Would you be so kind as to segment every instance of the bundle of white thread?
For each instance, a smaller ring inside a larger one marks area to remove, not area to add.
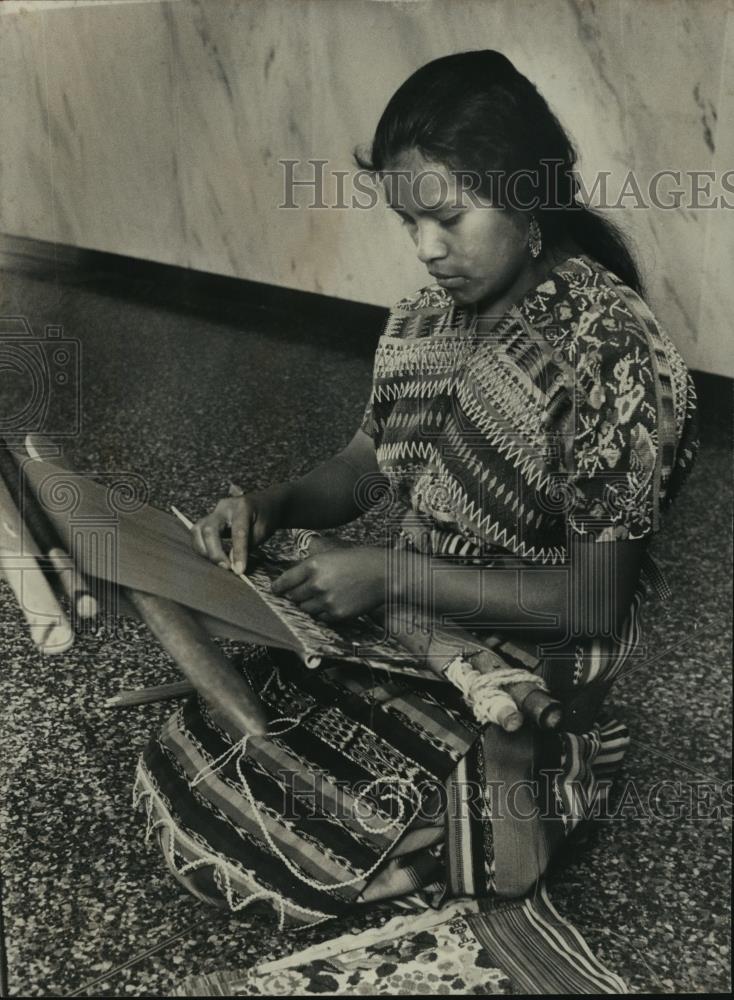
[[[457,655],[444,669],[444,674],[462,693],[466,702],[472,710],[478,722],[483,724],[494,723],[511,732],[521,727],[524,718],[516,702],[506,690],[508,686],[519,684],[531,684],[536,688],[547,691],[547,685],[538,675],[520,668],[498,667],[489,672],[481,672],[475,669],[463,655]]]

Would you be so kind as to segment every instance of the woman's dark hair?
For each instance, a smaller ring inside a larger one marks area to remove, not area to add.
[[[370,154],[354,153],[359,167],[378,173],[385,172],[402,152],[415,147],[426,159],[481,180],[473,189],[501,204],[532,209],[547,245],[559,246],[569,239],[641,295],[643,281],[622,233],[604,217],[575,200],[579,185],[573,171],[578,157],[571,140],[534,85],[502,54],[492,49],[459,53],[436,59],[417,70],[393,95],[379,121]],[[516,177],[510,194],[506,180]]]

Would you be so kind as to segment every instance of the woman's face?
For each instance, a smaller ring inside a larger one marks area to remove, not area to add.
[[[390,206],[402,219],[416,247],[418,259],[424,264],[437,283],[447,290],[458,305],[481,303],[486,306],[499,302],[533,265],[528,248],[528,221],[519,213],[491,206],[489,202],[468,191],[462,192],[460,182],[445,166],[425,159],[419,151],[413,149],[404,152],[389,165],[389,173],[384,182],[387,199]]]

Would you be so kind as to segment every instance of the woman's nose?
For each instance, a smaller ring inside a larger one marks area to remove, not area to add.
[[[447,249],[445,241],[437,226],[432,224],[428,224],[423,226],[419,226],[416,239],[417,255],[422,264],[428,264],[432,261],[445,257],[447,253]]]

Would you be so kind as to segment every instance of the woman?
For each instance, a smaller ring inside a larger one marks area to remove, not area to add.
[[[245,666],[250,682],[276,717],[267,739],[237,751],[199,700],[189,700],[145,751],[137,785],[173,871],[200,898],[237,909],[257,899],[272,902],[282,922],[311,923],[344,913],[356,904],[419,893],[432,905],[455,896],[522,896],[541,878],[555,849],[589,809],[598,808],[627,742],[626,729],[598,714],[609,684],[635,656],[647,545],[691,465],[695,449],[695,393],[682,359],[643,302],[638,271],[619,233],[575,200],[574,150],[563,129],[533,86],[497,51],[476,51],[440,58],[417,71],[392,97],[377,127],[370,156],[357,160],[384,180],[389,204],[399,215],[434,283],[396,303],[376,352],[373,391],[361,426],[343,452],[297,481],[222,501],[194,527],[194,545],[201,554],[226,565],[221,536],[231,526],[235,572],[246,567],[248,553],[282,527],[334,527],[358,518],[379,484],[390,545],[339,549],[314,555],[285,572],[272,586],[314,616],[337,622],[390,605],[473,629],[513,671],[540,679],[565,705],[563,733],[546,733],[527,723],[514,735],[479,721],[456,687],[366,673],[333,662],[315,673],[284,657],[254,659]]]

